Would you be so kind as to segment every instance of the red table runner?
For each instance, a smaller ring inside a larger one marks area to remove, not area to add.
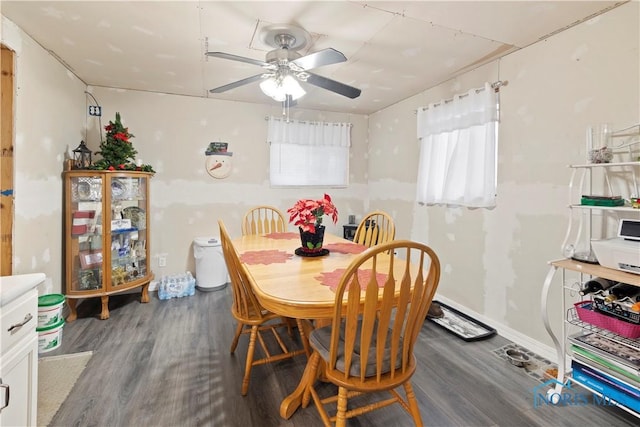
[[[278,250],[262,250],[260,251],[248,251],[240,255],[240,260],[247,264],[262,264],[267,265],[277,263],[284,263],[293,257],[293,255],[284,251]]]
[[[330,272],[323,272],[320,276],[316,276],[315,279],[319,281],[322,285],[329,286],[330,289],[335,292],[336,288],[346,269],[340,268]],[[358,278],[362,289],[364,289],[370,280],[373,270],[367,269],[365,270],[358,270]],[[382,286],[387,279],[387,274],[381,273],[377,273],[376,276],[377,280]]]

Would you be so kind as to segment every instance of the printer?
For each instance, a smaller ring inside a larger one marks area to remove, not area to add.
[[[621,219],[619,223],[618,232],[618,237],[609,239],[593,240],[591,242],[592,249],[600,265],[606,267],[636,274],[640,274],[640,220]]]

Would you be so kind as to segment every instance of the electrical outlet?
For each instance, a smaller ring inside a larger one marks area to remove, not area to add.
[[[166,267],[167,257],[167,255],[165,254],[162,254],[158,255],[158,266],[161,267]]]
[[[96,105],[92,105],[90,106],[89,107],[89,115],[92,116],[101,116],[101,106]]]

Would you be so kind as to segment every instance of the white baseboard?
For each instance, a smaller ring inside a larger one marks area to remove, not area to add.
[[[441,295],[437,295],[434,299],[439,301],[495,329],[499,335],[515,343],[532,351],[538,355],[543,357],[554,363],[557,363],[557,354],[555,349],[517,331],[494,320],[473,311],[468,308],[457,303]]]

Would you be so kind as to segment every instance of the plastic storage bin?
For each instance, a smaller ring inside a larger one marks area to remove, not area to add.
[[[56,323],[41,327],[37,327],[36,330],[38,334],[38,353],[46,353],[57,349],[61,346],[63,329],[65,322],[64,318],[60,317]]]
[[[65,299],[62,294],[47,294],[38,297],[38,318],[37,327],[43,328],[49,326],[57,324],[62,317],[62,310]]]
[[[196,237],[193,242],[193,249],[195,260],[195,266],[196,288],[201,291],[211,291],[223,289],[228,284],[228,274],[225,263],[220,241],[216,238],[212,237]]]

